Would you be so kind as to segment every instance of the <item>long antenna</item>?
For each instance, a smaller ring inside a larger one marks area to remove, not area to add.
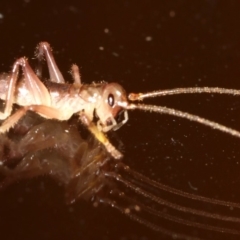
[[[148,98],[160,96],[174,95],[181,94],[186,94],[207,93],[224,94],[236,96],[236,95],[240,95],[240,90],[233,89],[229,89],[214,87],[197,87],[193,88],[179,88],[166,90],[162,90],[154,91],[146,93],[133,93],[129,94],[128,98],[132,101],[143,100],[144,98]]]
[[[214,129],[216,129],[222,132],[224,132],[236,137],[240,138],[240,132],[231,128],[225,126],[210,120],[200,117],[196,115],[191,114],[170,108],[159,106],[154,105],[136,104],[129,104],[127,107],[127,109],[132,110],[137,109],[147,111],[154,112],[171,115],[187,119],[191,121],[195,121],[196,122],[210,127]]]

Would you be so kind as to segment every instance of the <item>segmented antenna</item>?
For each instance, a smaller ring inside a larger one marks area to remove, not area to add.
[[[146,93],[132,93],[128,95],[129,100],[133,101],[142,100],[146,98],[151,98],[161,96],[174,95],[181,94],[185,94],[208,93],[221,94],[234,95],[232,96],[240,95],[240,90],[233,89],[229,89],[214,87],[197,87],[193,88],[179,88],[166,90],[162,90],[154,91]]]
[[[165,114],[172,115],[178,117],[187,119],[191,121],[195,121],[196,122],[210,127],[213,129],[215,129],[225,133],[227,133],[238,138],[240,138],[240,132],[231,128],[225,126],[210,120],[185,112],[179,111],[181,110],[176,110],[174,109],[161,106],[154,105],[136,104],[129,104],[126,109],[133,110],[137,109],[151,112],[155,112]]]

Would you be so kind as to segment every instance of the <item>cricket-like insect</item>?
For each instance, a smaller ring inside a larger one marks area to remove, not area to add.
[[[74,114],[78,114],[81,121],[105,147],[112,157],[119,159],[122,155],[109,141],[104,132],[111,130],[116,130],[128,121],[127,110],[137,109],[173,115],[198,122],[240,138],[240,132],[198,116],[172,109],[155,105],[135,104],[131,102],[149,97],[185,93],[212,93],[240,95],[240,91],[232,89],[214,88],[191,88],[157,91],[144,94],[130,94],[128,98],[123,88],[117,83],[104,83],[86,85],[81,83],[80,75],[77,65],[72,66],[73,85],[66,83],[54,60],[49,43],[43,42],[38,45],[36,56],[41,60],[44,56],[47,62],[50,75],[50,81],[42,82],[40,69],[35,74],[25,58],[20,58],[14,63],[12,71],[9,75],[2,75],[0,79],[0,98],[6,102],[4,111],[0,114],[0,118],[4,120],[0,128],[0,132],[4,133],[12,127],[30,110],[48,119],[67,120]],[[165,191],[186,198],[211,204],[220,205],[240,209],[240,204],[211,199],[183,192],[154,181],[131,169],[118,161],[117,174],[114,169],[105,168],[108,157],[102,152],[91,153],[89,157],[84,156],[82,160],[79,154],[80,150],[71,147],[72,154],[68,157],[72,161],[55,163],[54,158],[48,157],[47,162],[39,161],[39,155],[34,166],[25,163],[19,164],[15,170],[6,170],[6,184],[18,178],[17,173],[23,178],[46,174],[51,175],[64,184],[68,190],[68,201],[73,202],[81,197],[88,199],[95,195],[97,196],[97,201],[110,205],[135,220],[155,230],[177,238],[190,239],[199,239],[181,234],[174,234],[149,220],[137,215],[140,210],[151,216],[162,217],[168,220],[189,226],[201,228],[212,231],[221,232],[240,235],[238,228],[224,228],[200,223],[196,223],[178,218],[157,210],[146,203],[144,204],[139,203],[137,196],[143,197],[159,206],[162,205],[178,211],[220,221],[230,222],[239,225],[240,219],[235,217],[211,213],[183,206],[165,200],[147,188],[151,186],[155,191]],[[113,187],[109,179],[122,184],[136,194],[136,198],[130,198],[117,191],[115,192],[116,198],[122,199],[131,208],[126,208],[109,198],[98,196],[99,191],[107,185]],[[25,155],[29,147],[37,151],[39,146],[49,147],[48,142],[40,135],[41,144],[38,144],[37,134],[42,130],[39,126],[37,131],[33,129],[20,143],[21,149],[20,154]],[[69,147],[71,142],[81,143],[81,140],[68,137],[65,144]],[[21,107],[11,115],[13,103],[15,103]],[[62,137],[57,137],[49,144],[56,145]],[[18,78],[20,66],[23,72],[23,79]],[[69,136],[74,136],[75,130]],[[61,151],[56,147],[54,151]],[[50,133],[49,127],[46,133]],[[82,186],[82,182],[87,183]],[[79,163],[80,158],[83,162]]]
[[[53,57],[50,46],[47,42],[42,42],[37,46],[36,55],[39,60],[45,57],[47,62],[50,76],[50,81],[43,82],[37,77],[42,75],[39,70],[36,74],[28,63],[27,58],[20,58],[14,63],[11,74],[0,81],[0,98],[6,102],[4,112],[0,114],[0,119],[5,120],[0,127],[0,132],[3,133],[7,131],[17,123],[21,117],[25,115],[29,109],[48,119],[67,120],[74,114],[78,114],[81,121],[106,148],[107,150],[114,158],[119,159],[122,155],[110,142],[103,132],[120,129],[119,128],[128,121],[128,115],[127,110],[132,110],[136,109],[173,115],[189,119],[230,134],[234,136],[240,137],[240,132],[231,129],[219,124],[197,116],[165,107],[151,105],[137,104],[130,103],[129,100],[134,101],[143,99],[147,97],[153,97],[173,94],[188,93],[214,93],[240,95],[240,91],[231,89],[213,88],[205,87],[201,88],[178,89],[166,91],[157,91],[145,94],[130,94],[128,99],[125,90],[118,83],[104,83],[82,84],[79,71],[77,64],[72,66],[72,74],[74,81],[73,85],[66,83]],[[13,102],[22,107],[11,116]],[[24,80],[18,81],[19,69],[21,66],[24,76]],[[119,123],[117,120],[122,113],[124,117]],[[98,119],[96,125],[93,121],[94,117]]]

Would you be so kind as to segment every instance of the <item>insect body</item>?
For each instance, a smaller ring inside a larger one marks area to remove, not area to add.
[[[10,74],[1,79],[0,84],[0,98],[6,101],[4,112],[0,114],[0,119],[5,120],[0,128],[0,132],[4,133],[17,123],[20,118],[25,115],[29,109],[48,119],[67,120],[74,114],[78,114],[81,121],[106,148],[107,150],[114,158],[119,159],[122,155],[110,142],[104,133],[110,130],[116,130],[128,121],[128,117],[127,110],[137,109],[167,114],[185,118],[192,120],[238,137],[240,137],[240,132],[200,117],[173,109],[159,106],[140,104],[134,104],[129,102],[144,99],[142,98],[185,93],[214,93],[240,95],[240,91],[231,89],[213,88],[199,88],[179,89],[164,91],[157,91],[145,94],[130,94],[128,99],[125,91],[118,83],[95,83],[88,85],[82,84],[78,66],[72,65],[72,75],[74,80],[74,84],[67,84],[58,68],[51,51],[50,45],[46,42],[42,42],[37,46],[36,56],[40,61],[44,56],[47,62],[50,76],[50,80],[44,83],[40,80],[41,74],[40,69],[35,73],[30,66],[26,58],[21,58],[16,61]],[[13,102],[23,107],[11,115]],[[18,79],[19,71],[20,66],[22,68],[24,79],[22,80]],[[122,112],[124,117],[120,122],[116,120]],[[99,120],[94,124],[94,118]]]
[[[129,119],[125,110],[123,121],[119,123],[116,122],[115,118],[127,103],[127,99],[125,91],[119,84],[115,83],[109,84],[105,83],[86,85],[81,84],[80,76],[77,65],[72,65],[72,73],[74,80],[74,84],[66,84],[59,70],[51,53],[50,45],[45,42],[41,42],[37,49],[37,56],[40,58],[45,55],[48,65],[50,76],[50,81],[45,84],[42,83],[39,78],[34,72],[28,63],[27,58],[19,58],[14,64],[11,74],[6,79],[1,81],[1,99],[7,100],[4,112],[0,114],[0,119],[5,119],[9,117],[2,125],[0,129],[2,133],[7,131],[11,127],[29,110],[33,111],[46,118],[62,120],[68,120],[73,114],[77,113],[83,124],[87,126],[91,132],[95,135],[98,140],[104,144],[109,152],[116,158],[119,158],[123,155],[116,149],[112,145],[108,140],[103,133],[112,129],[117,129]],[[11,116],[12,106],[13,102],[23,107]],[[24,81],[18,81],[19,68],[21,65],[24,76]],[[95,115],[99,119],[96,126],[92,121]]]

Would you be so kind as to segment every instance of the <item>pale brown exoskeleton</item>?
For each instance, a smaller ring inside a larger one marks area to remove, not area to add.
[[[74,80],[74,84],[67,84],[58,68],[52,55],[50,46],[47,42],[43,42],[38,45],[36,54],[39,59],[44,56],[47,62],[50,75],[50,80],[44,84],[30,66],[26,58],[20,58],[14,63],[12,71],[9,76],[4,76],[5,79],[1,79],[0,88],[0,98],[6,101],[5,111],[0,114],[0,119],[6,119],[0,127],[0,132],[4,133],[17,123],[20,118],[25,115],[29,109],[48,119],[67,120],[74,114],[79,114],[79,117],[83,124],[87,126],[97,139],[104,144],[109,153],[115,158],[121,158],[122,154],[112,145],[103,133],[111,129],[115,130],[127,121],[127,111],[124,112],[124,119],[118,124],[115,119],[121,109],[127,105],[127,99],[126,94],[122,87],[115,83],[110,84],[104,83],[85,85],[81,83],[79,71],[76,65],[72,65],[72,73]],[[11,115],[13,103],[23,106],[17,112]],[[24,77],[23,81],[18,81],[19,70],[21,66]],[[95,116],[99,119],[96,125],[92,122]]]
[[[212,93],[240,95],[240,91],[231,89],[213,88],[203,87],[205,88],[190,88],[160,91],[144,94],[130,94],[128,98],[124,89],[117,83],[103,83],[82,84],[79,71],[77,65],[72,65],[72,75],[74,80],[73,84],[66,83],[53,57],[50,46],[47,42],[42,42],[37,46],[36,55],[39,60],[45,58],[47,62],[50,76],[50,80],[43,83],[39,78],[40,72],[35,73],[29,64],[26,58],[20,58],[14,64],[10,75],[5,75],[0,80],[0,98],[6,102],[4,112],[0,113],[0,119],[5,120],[0,127],[0,132],[3,133],[7,131],[17,123],[21,117],[25,115],[28,110],[33,111],[48,119],[67,120],[74,114],[78,114],[81,121],[100,142],[105,146],[107,150],[114,158],[119,159],[122,155],[110,142],[104,133],[110,130],[116,130],[128,121],[128,117],[127,110],[131,110],[136,109],[173,115],[195,121],[235,136],[240,137],[240,132],[200,117],[173,109],[159,106],[140,104],[134,104],[129,101],[141,100],[147,97],[152,97],[176,94],[185,93]],[[22,107],[11,116],[13,103],[15,103]],[[21,66],[24,77],[22,80],[18,77]],[[123,112],[123,119],[119,122],[117,119]],[[98,119],[96,123],[92,120]]]

